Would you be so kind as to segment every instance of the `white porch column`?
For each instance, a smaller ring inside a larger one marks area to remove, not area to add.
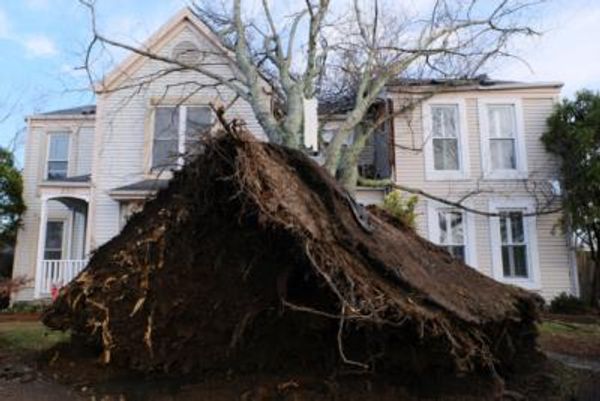
[[[41,276],[43,272],[42,269],[42,262],[44,253],[46,233],[47,223],[47,205],[48,199],[42,197],[41,205],[38,245],[36,262],[35,277],[35,281],[34,298],[36,299],[40,298],[41,288]]]
[[[91,217],[91,203],[88,199],[87,203],[86,212],[84,218],[84,246],[83,259],[88,260],[91,250],[91,235],[92,235],[90,227],[91,227],[90,221]]]

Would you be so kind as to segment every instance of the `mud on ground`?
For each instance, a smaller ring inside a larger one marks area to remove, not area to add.
[[[101,364],[97,355],[87,349],[76,349],[66,344],[61,345],[43,353],[11,354],[4,351],[0,355],[0,398],[4,401],[54,401],[87,400],[120,401],[189,401],[193,400],[220,401],[328,401],[348,400],[415,401],[480,401],[493,399],[488,395],[478,394],[478,383],[468,380],[458,380],[443,383],[427,380],[402,385],[400,379],[395,386],[389,379],[382,383],[372,377],[362,375],[340,374],[327,377],[319,377],[308,373],[291,375],[237,374],[233,371],[208,373],[175,377],[155,376],[118,370]],[[506,384],[506,392],[497,400],[566,401],[590,401],[600,399],[600,376],[568,368],[550,360],[541,359],[527,368],[513,373]]]

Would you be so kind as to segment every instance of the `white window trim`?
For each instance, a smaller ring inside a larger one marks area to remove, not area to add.
[[[481,164],[484,179],[495,180],[518,179],[526,179],[528,175],[526,144],[523,109],[521,98],[507,97],[486,97],[484,98],[478,98],[478,112],[480,132]],[[489,125],[487,107],[494,104],[505,105],[513,105],[515,112],[516,133],[515,142],[516,169],[502,170],[492,170],[491,164]]]
[[[455,209],[463,213],[463,218],[465,242],[465,263],[474,268],[477,266],[476,239],[475,220],[475,216],[467,212],[442,203],[431,200],[427,200],[427,226],[429,240],[434,243],[440,245],[439,243],[440,233],[437,213],[439,209]]]
[[[61,181],[59,180],[49,180],[48,176],[49,170],[50,155],[50,151],[51,137],[54,135],[68,135],[69,144],[67,154],[67,174],[66,179],[73,174],[71,174],[72,168],[72,155],[73,139],[72,130],[64,130],[56,130],[50,131],[46,133],[46,151],[45,162],[43,174],[43,181]]]
[[[508,277],[504,277],[503,270],[501,249],[500,226],[499,217],[490,217],[490,231],[492,266],[493,277],[498,281],[519,286],[529,290],[541,290],[541,278],[539,264],[539,260],[537,236],[537,225],[536,216],[523,216],[524,232],[527,248],[527,260],[528,278]],[[524,213],[535,213],[535,204],[534,200],[525,198],[503,198],[489,200],[489,211],[492,213],[497,213],[503,210],[520,210]]]
[[[188,107],[209,108],[211,107],[207,104],[203,104],[192,103],[188,104],[165,104],[153,105],[152,116],[150,128],[151,132],[150,151],[150,170],[154,169],[154,146],[155,126],[156,110],[159,108],[178,108],[179,112],[179,120],[177,129],[178,145],[178,149],[179,157],[177,158],[176,167],[179,168],[184,164],[185,143],[186,141],[185,134],[187,118],[187,111]],[[214,117],[211,112],[211,124],[214,124]]]
[[[444,96],[438,96],[433,99],[423,103],[423,114],[422,118],[425,159],[425,179],[428,181],[453,180],[464,180],[468,179],[470,170],[470,163],[468,143],[468,130],[466,112],[466,104],[464,98]],[[431,108],[438,105],[458,105],[458,142],[459,170],[435,170],[434,165],[434,161],[432,133],[432,119]]]

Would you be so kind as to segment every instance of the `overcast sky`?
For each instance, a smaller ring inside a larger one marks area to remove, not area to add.
[[[93,103],[94,99],[88,91],[84,90],[86,81],[81,70],[75,68],[81,64],[83,50],[89,38],[89,17],[76,0],[1,0],[0,5],[0,119],[10,108],[12,116],[0,124],[0,145],[6,145],[23,124],[23,118],[28,114],[84,104]],[[494,78],[533,81],[564,81],[563,96],[571,96],[582,87],[600,91],[600,0],[551,0],[530,17],[545,32],[541,37],[514,44],[518,54],[529,62],[529,67],[517,61],[506,61],[487,72]],[[188,2],[185,0],[98,0],[100,24],[110,36],[123,40],[143,40]],[[432,0],[408,0],[418,3]]]

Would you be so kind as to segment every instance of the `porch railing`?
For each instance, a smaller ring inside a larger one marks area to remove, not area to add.
[[[52,295],[53,289],[57,290],[71,281],[84,269],[87,264],[88,260],[68,260],[63,259],[59,260],[41,260],[40,265],[37,287],[38,298],[50,297]]]

